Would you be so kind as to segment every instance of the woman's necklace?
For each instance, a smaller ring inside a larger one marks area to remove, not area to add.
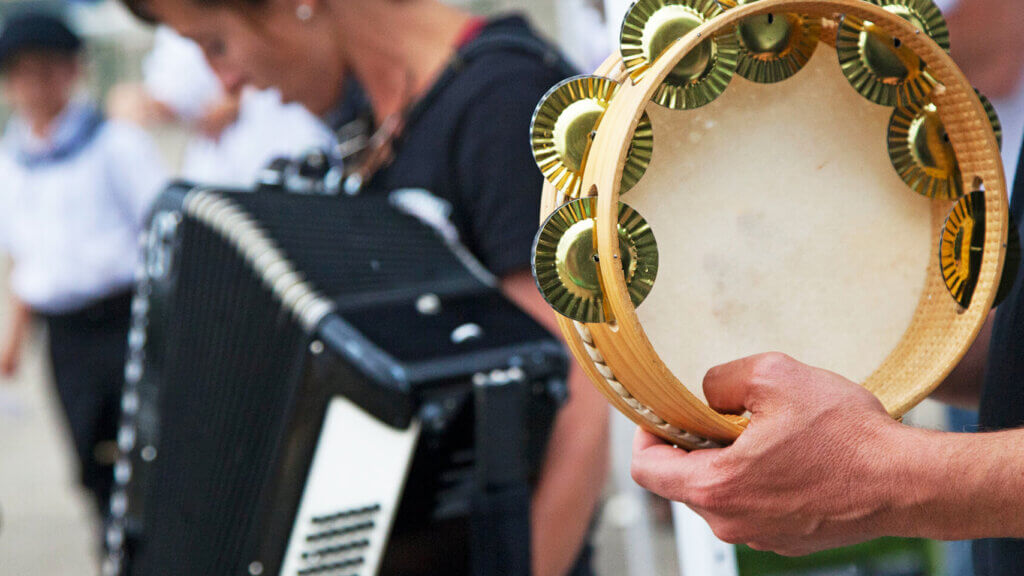
[[[406,120],[415,103],[412,87],[414,83],[412,71],[406,70],[402,101],[398,110],[385,118],[368,138],[364,133],[357,136],[349,135],[342,141],[343,132],[349,124],[339,130],[339,151],[345,163],[345,175],[342,189],[346,194],[353,195],[358,194],[364,185],[379,171],[387,166],[393,160],[395,145],[405,127]]]

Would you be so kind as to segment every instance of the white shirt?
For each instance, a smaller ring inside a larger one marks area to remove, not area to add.
[[[0,153],[0,248],[12,256],[11,288],[18,297],[32,308],[44,313],[57,314],[74,311],[130,286],[133,282],[138,252],[138,238],[152,202],[166,184],[166,173],[157,149],[148,136],[137,127],[106,121],[81,150],[65,159],[30,167],[18,162],[8,148]]]
[[[225,129],[216,141],[197,135],[189,144],[184,155],[181,172],[183,178],[193,182],[233,187],[251,187],[259,174],[273,159],[280,157],[294,157],[313,149],[330,149],[335,141],[334,136],[321,121],[299,105],[283,105],[277,92],[246,89],[241,96],[238,120]]]
[[[293,157],[312,149],[322,149],[332,146],[335,137],[322,122],[299,104],[282,104],[278,91],[247,89],[242,93],[238,119],[215,140],[197,135],[189,142],[183,158],[181,174],[185,179],[199,183],[226,186],[251,186],[262,169],[272,160],[281,156]],[[169,107],[185,122],[194,122],[223,97],[220,83],[196,44],[166,27],[159,27],[155,36],[153,49],[147,58],[143,68],[145,86],[149,95]]]

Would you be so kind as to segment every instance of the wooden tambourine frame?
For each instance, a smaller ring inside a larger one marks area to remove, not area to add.
[[[929,395],[959,362],[977,336],[993,304],[999,283],[1005,254],[1008,223],[1006,183],[997,140],[978,95],[944,49],[909,22],[865,0],[760,0],[732,8],[703,24],[665,50],[638,82],[630,79],[618,54],[613,55],[595,72],[622,85],[603,116],[584,165],[582,196],[597,196],[597,245],[605,305],[612,319],[602,324],[582,324],[555,313],[569,346],[588,376],[613,405],[641,427],[684,449],[710,448],[730,443],[744,430],[746,419],[714,411],[685,387],[662,361],[646,335],[631,301],[618,256],[617,209],[623,168],[631,138],[648,104],[673,67],[703,40],[729,30],[745,18],[782,12],[806,14],[837,24],[843,13],[871,21],[891,36],[899,38],[923,60],[937,84],[930,98],[937,106],[960,165],[965,192],[984,188],[985,234],[980,276],[969,308],[962,308],[950,297],[939,270],[939,232],[953,203],[935,199],[932,210],[935,239],[924,288],[911,322],[898,345],[863,385],[877,396],[892,417],[897,418]],[[568,199],[550,183],[545,187],[541,221]]]

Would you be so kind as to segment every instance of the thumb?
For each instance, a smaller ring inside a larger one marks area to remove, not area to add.
[[[793,366],[797,364],[795,360],[781,353],[767,353],[748,357],[711,368],[707,373],[703,382],[704,392],[710,406],[717,411],[729,414],[741,414],[747,411],[758,413],[758,401],[762,396],[760,392],[773,383],[792,371]]]

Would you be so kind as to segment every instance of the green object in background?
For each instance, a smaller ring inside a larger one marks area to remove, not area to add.
[[[939,576],[941,550],[936,542],[918,539],[884,538],[845,548],[826,551],[800,558],[788,558],[765,552],[759,552],[743,546],[737,546],[737,561],[740,576]]]

